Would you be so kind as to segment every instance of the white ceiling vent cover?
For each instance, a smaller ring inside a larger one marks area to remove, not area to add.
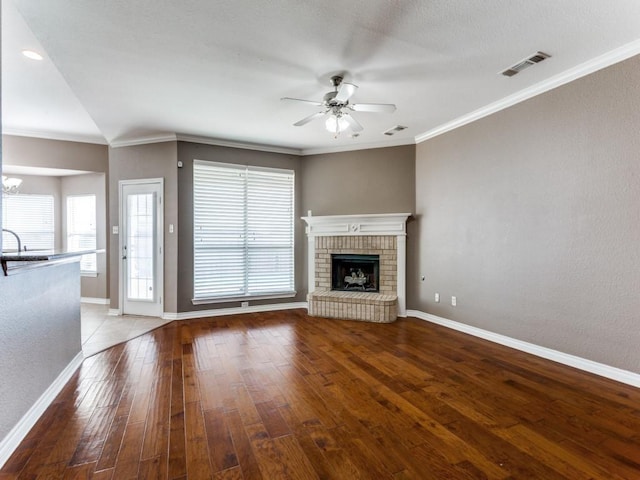
[[[514,76],[521,71],[546,59],[550,57],[550,55],[539,51],[534,54],[513,65],[500,73],[505,76],[510,77]]]
[[[384,135],[392,136],[393,135],[396,133],[404,130],[408,128],[405,126],[397,125],[383,132]]]

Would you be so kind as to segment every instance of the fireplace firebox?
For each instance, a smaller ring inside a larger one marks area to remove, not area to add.
[[[354,291],[379,292],[379,255],[355,254],[331,254],[331,263],[332,290],[343,291]]]

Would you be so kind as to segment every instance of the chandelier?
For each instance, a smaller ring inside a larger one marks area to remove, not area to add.
[[[22,179],[14,178],[10,178],[2,174],[2,194],[14,194],[18,193],[18,190],[22,182]]]

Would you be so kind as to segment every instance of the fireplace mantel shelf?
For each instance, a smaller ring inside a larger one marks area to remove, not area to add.
[[[406,222],[411,213],[392,213],[390,214],[370,214],[348,215],[312,216],[301,217],[307,223],[306,234],[311,237],[320,236],[332,236],[336,235],[343,236],[380,235],[406,235]]]

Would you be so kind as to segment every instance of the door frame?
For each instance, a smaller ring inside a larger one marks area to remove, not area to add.
[[[161,318],[164,314],[164,197],[164,177],[156,178],[125,180],[119,180],[118,185],[119,207],[119,232],[117,259],[118,257],[118,281],[119,299],[118,314],[123,316],[124,312],[125,288],[125,271],[122,260],[125,233],[126,235],[125,214],[126,206],[124,202],[124,187],[129,186],[155,184],[159,186],[160,193],[156,217],[156,237],[158,252],[157,262],[155,275],[156,277],[156,289],[158,293],[160,311],[158,316]]]

